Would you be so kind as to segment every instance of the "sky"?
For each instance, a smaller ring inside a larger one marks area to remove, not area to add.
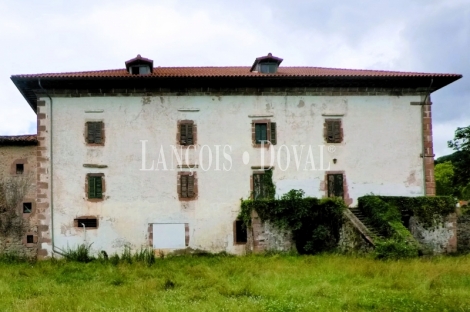
[[[28,0],[0,0],[0,95],[0,135],[11,135],[36,133],[36,116],[10,79],[11,75],[124,68],[124,62],[139,54],[154,60],[154,66],[251,66],[255,58],[271,52],[284,59],[282,66],[305,66],[463,74],[463,78],[432,94],[434,145],[436,157],[453,152],[447,146],[447,140],[453,139],[455,128],[470,126],[470,0],[277,0],[236,1],[214,0],[202,1],[139,0],[127,1],[115,0],[73,1],[51,0],[36,1]]]

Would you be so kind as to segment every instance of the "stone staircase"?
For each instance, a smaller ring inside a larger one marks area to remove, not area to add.
[[[350,208],[345,210],[344,214],[353,224],[357,228],[361,234],[371,245],[375,247],[375,240],[380,238],[384,238],[372,225],[367,222],[365,217],[362,213],[358,208]]]

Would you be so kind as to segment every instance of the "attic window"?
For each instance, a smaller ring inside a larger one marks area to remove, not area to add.
[[[129,73],[133,75],[144,75],[149,74],[153,72],[153,60],[145,58],[138,54],[136,57],[125,62],[126,68]]]
[[[150,68],[147,66],[131,66],[130,68],[130,72],[132,75],[136,75],[149,74],[150,72]]]
[[[270,74],[276,73],[279,67],[279,66],[283,60],[282,58],[276,57],[270,53],[266,56],[264,56],[256,58],[255,61],[252,66],[250,71],[253,72],[257,72],[261,73]]]
[[[278,65],[277,63],[267,62],[263,62],[265,63],[260,63],[258,66],[258,72],[263,73],[276,73],[277,71]]]

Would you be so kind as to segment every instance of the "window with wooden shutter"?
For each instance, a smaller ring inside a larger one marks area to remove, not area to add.
[[[87,122],[87,143],[90,144],[103,144],[103,135],[104,123],[102,122]]]
[[[88,198],[91,199],[102,199],[103,195],[103,181],[102,176],[88,175]]]
[[[325,121],[326,125],[326,142],[329,143],[341,143],[342,141],[342,135],[341,120],[333,119]]]
[[[194,139],[194,133],[195,127],[193,122],[191,121],[184,121],[180,123],[179,128],[179,141],[180,145],[189,146],[189,145],[193,145],[195,144]]]
[[[180,187],[179,192],[180,198],[193,198],[195,195],[195,177],[193,172],[193,175],[185,174],[181,174],[180,177]]]
[[[344,199],[343,177],[343,174],[327,174],[327,179],[328,197],[339,197]]]

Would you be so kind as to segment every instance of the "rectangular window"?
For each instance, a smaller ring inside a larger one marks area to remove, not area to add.
[[[33,244],[34,242],[34,236],[32,235],[27,235],[26,239],[26,243],[29,244]]]
[[[275,145],[277,144],[276,123],[269,120],[257,120],[253,122],[253,126],[252,130],[253,136],[253,144],[258,145],[263,144],[268,144],[268,140],[271,144]]]
[[[342,137],[341,120],[337,119],[327,119],[326,121],[325,119],[326,127],[326,138],[325,138],[327,143],[341,143],[342,141]]]
[[[88,175],[88,198],[91,199],[102,199],[103,195],[103,181],[102,176]]]
[[[16,174],[23,174],[24,172],[24,164],[16,164]]]
[[[194,197],[195,194],[194,189],[194,184],[195,179],[194,175],[180,175],[180,197],[183,198],[190,198]]]
[[[267,136],[267,124],[265,123],[258,123],[256,124],[255,125],[255,130],[256,144],[261,144],[263,141],[266,145],[267,141],[266,143],[268,137]]]
[[[262,172],[253,173],[253,199],[264,199],[269,198],[274,194],[270,194],[273,192],[272,188],[273,186],[272,182],[269,177],[272,176],[265,173],[267,172],[266,170],[264,173]]]
[[[102,122],[87,122],[87,143],[90,144],[103,144],[103,135],[104,123]]]
[[[192,122],[183,122],[178,126],[180,127],[179,131],[180,135],[179,144],[185,146],[194,145],[194,132],[193,134],[194,127],[194,123]]]
[[[343,179],[343,174],[327,174],[328,197],[337,197],[344,198]]]
[[[82,227],[89,228],[97,228],[98,226],[98,222],[96,218],[78,218],[80,219],[75,219],[74,222],[75,227],[84,228]]]
[[[26,214],[32,213],[32,203],[30,202],[27,202],[23,203],[23,213],[28,213]]]
[[[246,226],[243,221],[239,220],[236,220],[235,223],[235,234],[234,232],[235,239],[235,243],[238,244],[242,244],[247,243],[247,230]]]

